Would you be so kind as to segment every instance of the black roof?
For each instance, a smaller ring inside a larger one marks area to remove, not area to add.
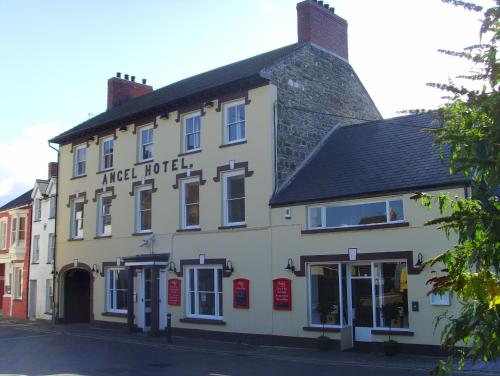
[[[114,126],[132,121],[135,116],[153,111],[166,110],[174,110],[176,106],[195,94],[199,96],[206,95],[209,100],[217,89],[245,82],[262,85],[268,81],[259,74],[263,70],[303,45],[296,43],[237,62],[203,73],[185,79],[156,90],[152,92],[130,100],[92,118],[51,139],[50,142],[59,143],[64,143],[71,139],[106,126]]]
[[[325,137],[323,141],[306,161],[271,199],[271,205],[276,206],[289,204],[358,197],[421,189],[465,184],[467,179],[462,175],[449,176],[449,151],[444,149],[444,161],[440,159],[439,148],[433,145],[434,136],[422,129],[440,126],[439,119],[435,114],[420,114],[368,122],[349,126],[339,126]]]
[[[26,192],[14,199],[7,203],[1,207],[0,206],[0,211],[2,211],[30,204],[31,203],[31,199],[32,189],[30,189],[30,190]]]

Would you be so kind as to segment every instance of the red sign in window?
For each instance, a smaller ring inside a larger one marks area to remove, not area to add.
[[[168,279],[168,304],[171,305],[177,306],[181,305],[181,280],[176,278],[172,279]]]
[[[247,279],[242,278],[233,280],[233,308],[248,309],[249,307],[249,280]]]
[[[281,278],[273,280],[273,305],[275,310],[292,310],[292,295],[291,280],[284,278]]]

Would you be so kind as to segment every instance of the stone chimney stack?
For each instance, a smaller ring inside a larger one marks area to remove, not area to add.
[[[144,78],[141,83],[135,81],[135,76],[131,76],[129,81],[129,75],[125,73],[125,78],[121,78],[121,73],[117,72],[116,77],[109,78],[108,83],[107,109],[108,110],[131,99],[148,93],[153,91],[152,86],[146,85],[146,81]]]
[[[48,165],[48,179],[49,179],[53,177],[57,177],[58,175],[58,163],[56,162],[50,162]]]
[[[298,43],[312,43],[332,52],[348,61],[348,54],[347,21],[338,16],[334,12],[334,8],[319,0],[306,0],[297,4],[297,17]]]

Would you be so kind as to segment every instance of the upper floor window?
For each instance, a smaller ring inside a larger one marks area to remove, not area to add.
[[[112,229],[112,216],[111,212],[112,206],[112,198],[111,194],[107,194],[103,195],[100,195],[98,201],[98,236],[107,236],[111,235]]]
[[[31,258],[31,263],[35,264],[39,262],[39,253],[40,255],[39,245],[40,235],[36,235],[34,236],[33,237],[32,251]]]
[[[153,126],[151,125],[140,128],[139,135],[139,162],[147,161],[153,159]]]
[[[48,246],[47,263],[52,263],[54,262],[55,246],[55,235],[52,233],[51,232],[48,236]]]
[[[87,149],[85,145],[81,145],[81,146],[76,147],[74,151],[74,175],[75,177],[82,176],[86,174],[86,149]]]
[[[152,230],[152,187],[148,186],[137,188],[136,195],[136,232],[148,232]]]
[[[225,106],[225,143],[232,143],[241,141],[245,140],[246,136],[245,127],[245,105],[243,101],[234,103]]]
[[[182,207],[182,228],[188,229],[189,228],[199,228],[199,180],[196,178],[182,181],[181,197]]]
[[[106,270],[106,308],[107,312],[123,313],[127,313],[127,296],[128,284],[127,273],[126,269],[122,268],[110,268]]]
[[[76,199],[71,201],[71,239],[83,239],[84,209],[84,199]]]
[[[19,217],[19,223],[18,238],[18,242],[24,242],[26,238],[26,217],[22,216],[23,217]]]
[[[17,235],[17,222],[18,218],[16,217],[15,217],[11,219],[11,238],[10,240],[12,245],[16,243]]]
[[[377,202],[373,202],[357,204],[343,205],[330,205],[310,207],[308,213],[309,229],[322,228],[333,228],[357,226],[401,222],[404,220],[403,201],[400,199]]]
[[[110,169],[113,167],[113,153],[114,141],[113,137],[109,137],[102,140],[101,141],[101,155],[100,170],[102,171]]]
[[[184,147],[184,152],[188,152],[192,151],[199,150],[201,146],[200,139],[200,125],[201,121],[200,112],[194,114],[185,116],[184,119],[184,141],[183,139]]]
[[[0,250],[5,250],[7,246],[7,222],[5,221],[1,221],[0,224]],[[2,293],[1,290],[0,293]]]
[[[245,224],[245,179],[243,171],[236,171],[234,172],[224,174],[224,225],[240,225]]]
[[[56,196],[54,195],[49,197],[49,219],[51,218],[55,218],[56,206]]]
[[[34,220],[37,221],[41,220],[41,214],[42,210],[41,199],[37,198],[36,200],[35,198],[35,206]]]
[[[26,242],[25,241],[26,231],[26,217],[22,216],[17,218],[17,216],[12,218],[11,223],[11,245],[13,245]]]
[[[186,302],[187,316],[212,319],[221,319],[223,315],[222,300],[222,268],[219,266],[200,266],[196,267],[190,267],[186,269],[188,277],[186,283],[187,293]]]

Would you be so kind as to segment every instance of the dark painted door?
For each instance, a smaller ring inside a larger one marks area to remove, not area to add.
[[[74,269],[67,272],[65,278],[64,320],[66,323],[86,323],[90,322],[90,273],[81,269]]]

